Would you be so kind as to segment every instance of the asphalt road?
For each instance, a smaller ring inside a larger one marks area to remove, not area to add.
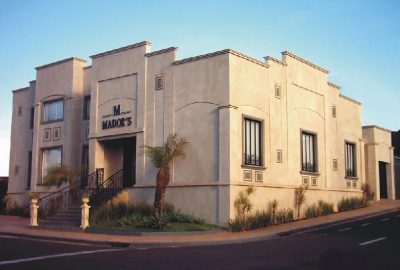
[[[400,211],[364,220],[350,223],[322,230],[263,241],[241,244],[213,246],[149,249],[115,248],[102,246],[82,245],[15,238],[0,237],[0,269],[55,269],[59,270],[98,269],[227,269],[335,269],[343,270],[350,269],[379,269],[400,269],[397,256],[400,252]]]

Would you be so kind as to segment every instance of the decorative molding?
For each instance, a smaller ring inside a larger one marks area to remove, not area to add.
[[[87,61],[83,59],[76,57],[72,57],[68,58],[54,62],[40,66],[39,66],[34,69],[38,70],[53,66],[68,62],[75,60],[86,63]]]
[[[97,54],[92,55],[89,57],[93,59],[108,55],[120,52],[131,49],[148,45],[151,45],[151,42],[147,41],[143,41],[141,42],[126,46],[111,50],[107,51]]]
[[[267,56],[263,58],[267,61],[268,61],[270,60],[276,63],[286,67],[287,65],[287,64],[275,58],[270,56]]]
[[[176,47],[171,47],[163,49],[148,53],[145,54],[146,57],[149,57],[158,55],[170,52],[175,51],[179,48]]]
[[[57,141],[61,139],[61,127],[53,127],[52,132],[52,139],[53,141]]]
[[[269,68],[269,65],[256,59],[238,52],[234,50],[230,49],[226,49],[224,50],[218,51],[193,57],[186,58],[181,60],[178,60],[173,63],[174,65],[178,65],[186,63],[204,59],[216,56],[227,54],[231,54],[242,58],[249,61],[267,68]]]
[[[230,104],[226,105],[222,105],[217,108],[220,109],[227,109],[231,108],[234,109],[238,109],[238,107]]]
[[[329,71],[317,65],[302,58],[290,52],[286,51],[282,52],[282,55],[286,55],[291,57],[297,60],[318,70],[327,74],[329,73]]]
[[[346,100],[354,103],[358,105],[361,105],[361,103],[355,100],[341,94],[339,94],[339,97]]]

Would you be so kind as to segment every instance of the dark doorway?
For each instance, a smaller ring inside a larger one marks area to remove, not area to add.
[[[382,199],[386,199],[388,198],[387,185],[387,174],[386,172],[387,164],[384,162],[379,161],[379,172],[380,190],[380,198]]]
[[[136,137],[131,138],[123,139],[123,187],[130,187],[134,185],[136,183],[135,179],[136,169],[135,171],[136,157]]]

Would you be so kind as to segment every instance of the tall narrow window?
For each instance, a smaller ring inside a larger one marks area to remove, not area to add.
[[[356,177],[356,167],[355,148],[355,144],[353,143],[346,142],[345,145],[345,176],[348,177]]]
[[[83,115],[83,119],[86,120],[90,119],[90,108],[91,96],[85,96],[84,99],[84,106]]]
[[[244,121],[243,139],[244,141],[244,164],[249,165],[262,166],[262,146],[261,148],[262,129],[261,122],[251,119],[245,118]]]
[[[34,125],[34,107],[31,107],[30,114],[30,129],[33,129]]]
[[[89,173],[88,168],[89,170],[89,149],[88,145],[83,145],[82,150],[82,156],[81,165],[82,169],[81,182],[82,187],[86,187],[87,185],[87,178]]]
[[[56,147],[58,148],[54,148],[44,149],[42,151],[42,181],[44,180],[43,179],[49,172],[52,168],[59,166],[62,164],[62,148],[60,147]]]
[[[64,100],[54,100],[56,101],[51,101],[44,103],[43,108],[44,106],[43,121],[44,122],[49,122],[54,121],[63,120],[64,116]]]
[[[316,140],[316,135],[311,133],[306,132],[302,132],[301,137],[301,141],[302,163],[302,171],[309,172],[317,172],[317,161]]]

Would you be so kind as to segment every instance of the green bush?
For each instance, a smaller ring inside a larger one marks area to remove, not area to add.
[[[364,197],[351,197],[347,198],[343,198],[339,201],[337,205],[338,207],[338,211],[341,212],[348,211],[360,208],[362,208],[366,207],[368,202],[366,198]]]
[[[311,218],[320,216],[319,211],[319,210],[316,204],[311,204],[313,205],[308,206],[305,211],[304,213],[306,218]]]
[[[294,210],[292,209],[282,209],[278,211],[276,215],[276,223],[279,224],[291,222],[295,221],[294,220]]]
[[[186,214],[182,213],[178,210],[176,211],[169,211],[164,213],[164,216],[165,214],[169,221],[169,222],[186,223],[200,224],[202,225],[206,223],[207,222],[203,219],[194,217],[194,216],[190,214]]]
[[[333,204],[334,203],[329,203],[322,200],[320,200],[317,205],[315,203],[307,207],[305,211],[305,217],[307,218],[311,218],[321,216],[325,216],[334,213]]]
[[[333,203],[329,203],[322,200],[320,200],[319,202],[318,200],[318,205],[321,217],[322,216],[324,216],[335,213],[334,212],[334,208]]]
[[[256,229],[266,227],[272,224],[272,220],[273,218],[272,213],[265,211],[257,211],[255,214],[248,217],[248,229]]]
[[[91,217],[91,223],[95,224],[106,221],[115,220],[136,215],[141,216],[148,216],[153,215],[155,209],[151,206],[146,204],[136,204],[136,205],[128,203],[121,202],[115,203],[110,202],[102,205],[102,206],[92,213]]]
[[[166,214],[162,214],[158,216],[155,215],[151,216],[144,216],[142,220],[138,225],[140,227],[148,228],[152,229],[163,230],[168,226],[169,220],[167,215]]]

